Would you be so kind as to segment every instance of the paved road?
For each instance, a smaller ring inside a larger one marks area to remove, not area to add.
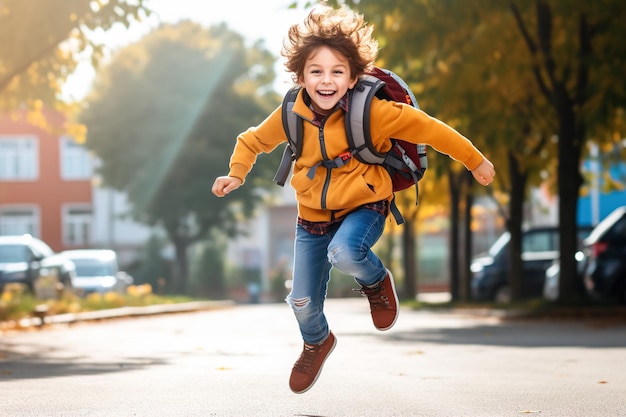
[[[376,332],[371,323],[365,299],[329,300],[327,313],[338,343],[315,387],[303,395],[291,394],[287,383],[290,370],[302,347],[291,311],[284,304],[239,306],[218,310],[52,326],[44,330],[4,333],[0,340],[0,416],[112,416],[118,417],[147,416],[286,416],[309,417],[365,416],[379,417],[398,416],[455,417],[505,416],[614,417],[626,416],[626,324],[607,321],[511,321],[438,312],[414,312],[403,310],[396,326],[388,332]]]

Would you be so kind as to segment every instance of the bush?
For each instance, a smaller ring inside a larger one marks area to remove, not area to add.
[[[169,297],[157,295],[152,292],[152,287],[148,284],[129,286],[126,293],[117,293],[111,292],[102,294],[98,293],[93,293],[82,298],[71,292],[67,291],[63,292],[59,298],[46,300],[36,299],[21,286],[6,286],[0,297],[0,321],[17,321],[23,318],[34,316],[36,310],[45,311],[47,315],[52,315],[68,313],[77,313],[83,311],[91,311],[132,306],[145,306],[159,304],[167,304],[193,301],[193,298],[183,296]]]

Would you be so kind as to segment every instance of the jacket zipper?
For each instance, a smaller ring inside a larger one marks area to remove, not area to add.
[[[326,168],[326,176],[323,187],[322,191],[320,204],[322,209],[326,210],[327,208],[326,203],[329,185],[330,185],[331,171],[330,173],[331,168]],[[325,125],[327,119],[325,118],[321,123],[319,127],[319,134],[318,138],[323,159],[328,161],[328,156],[326,152],[325,145],[324,129]]]

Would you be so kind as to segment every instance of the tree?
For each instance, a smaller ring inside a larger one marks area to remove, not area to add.
[[[559,300],[566,301],[577,296],[575,251],[577,251],[576,228],[577,203],[583,181],[579,169],[582,153],[590,132],[598,131],[612,119],[615,109],[623,106],[626,98],[626,86],[623,75],[626,67],[626,49],[623,40],[626,33],[623,22],[626,17],[626,7],[623,2],[612,0],[593,2],[554,2],[543,0],[531,2],[510,1],[509,5],[527,49],[532,63],[532,74],[541,93],[550,104],[558,124],[558,159],[557,176],[559,197],[560,244],[560,267]]]
[[[173,25],[163,25],[138,42],[118,52],[108,67],[97,76],[95,88],[87,100],[88,105],[80,118],[88,127],[87,146],[103,161],[99,171],[104,184],[126,193],[133,207],[133,217],[146,224],[163,226],[175,249],[177,269],[169,286],[171,291],[186,292],[188,271],[187,252],[189,245],[207,236],[208,231],[220,231],[230,237],[242,232],[239,226],[242,218],[249,217],[261,198],[254,186],[269,186],[277,160],[261,157],[254,169],[265,171],[251,180],[252,185],[236,191],[227,200],[213,197],[210,190],[214,177],[227,174],[229,157],[239,132],[249,126],[257,123],[279,103],[275,94],[266,93],[274,77],[272,66],[274,58],[258,43],[247,49],[242,37],[221,24],[207,29],[188,21]]]
[[[96,2],[89,0],[65,0],[61,2],[54,2],[31,0],[6,0],[0,3],[0,46],[0,110],[14,109],[25,103],[30,104],[43,102],[51,106],[59,104],[58,94],[67,76],[73,72],[77,63],[77,55],[83,51],[89,50],[94,64],[102,57],[104,47],[89,39],[88,32],[96,29],[107,30],[117,23],[129,25],[132,20],[141,20],[142,16],[147,16],[149,11],[143,4],[143,0],[110,0],[106,2]]]

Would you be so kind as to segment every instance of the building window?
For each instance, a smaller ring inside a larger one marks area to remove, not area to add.
[[[12,137],[2,136],[0,139],[0,180],[33,180],[37,178],[38,174],[38,142],[37,138],[32,136],[18,137]]]
[[[91,238],[92,211],[91,207],[83,205],[73,205],[64,207],[63,214],[63,241],[65,245],[72,246],[80,246],[89,245]]]
[[[13,235],[30,234],[34,236],[39,236],[39,218],[37,210],[35,208],[23,207],[5,207],[0,207],[0,235]]]
[[[91,179],[93,171],[92,159],[89,153],[85,147],[75,142],[72,138],[66,137],[61,137],[61,177],[66,180]]]

